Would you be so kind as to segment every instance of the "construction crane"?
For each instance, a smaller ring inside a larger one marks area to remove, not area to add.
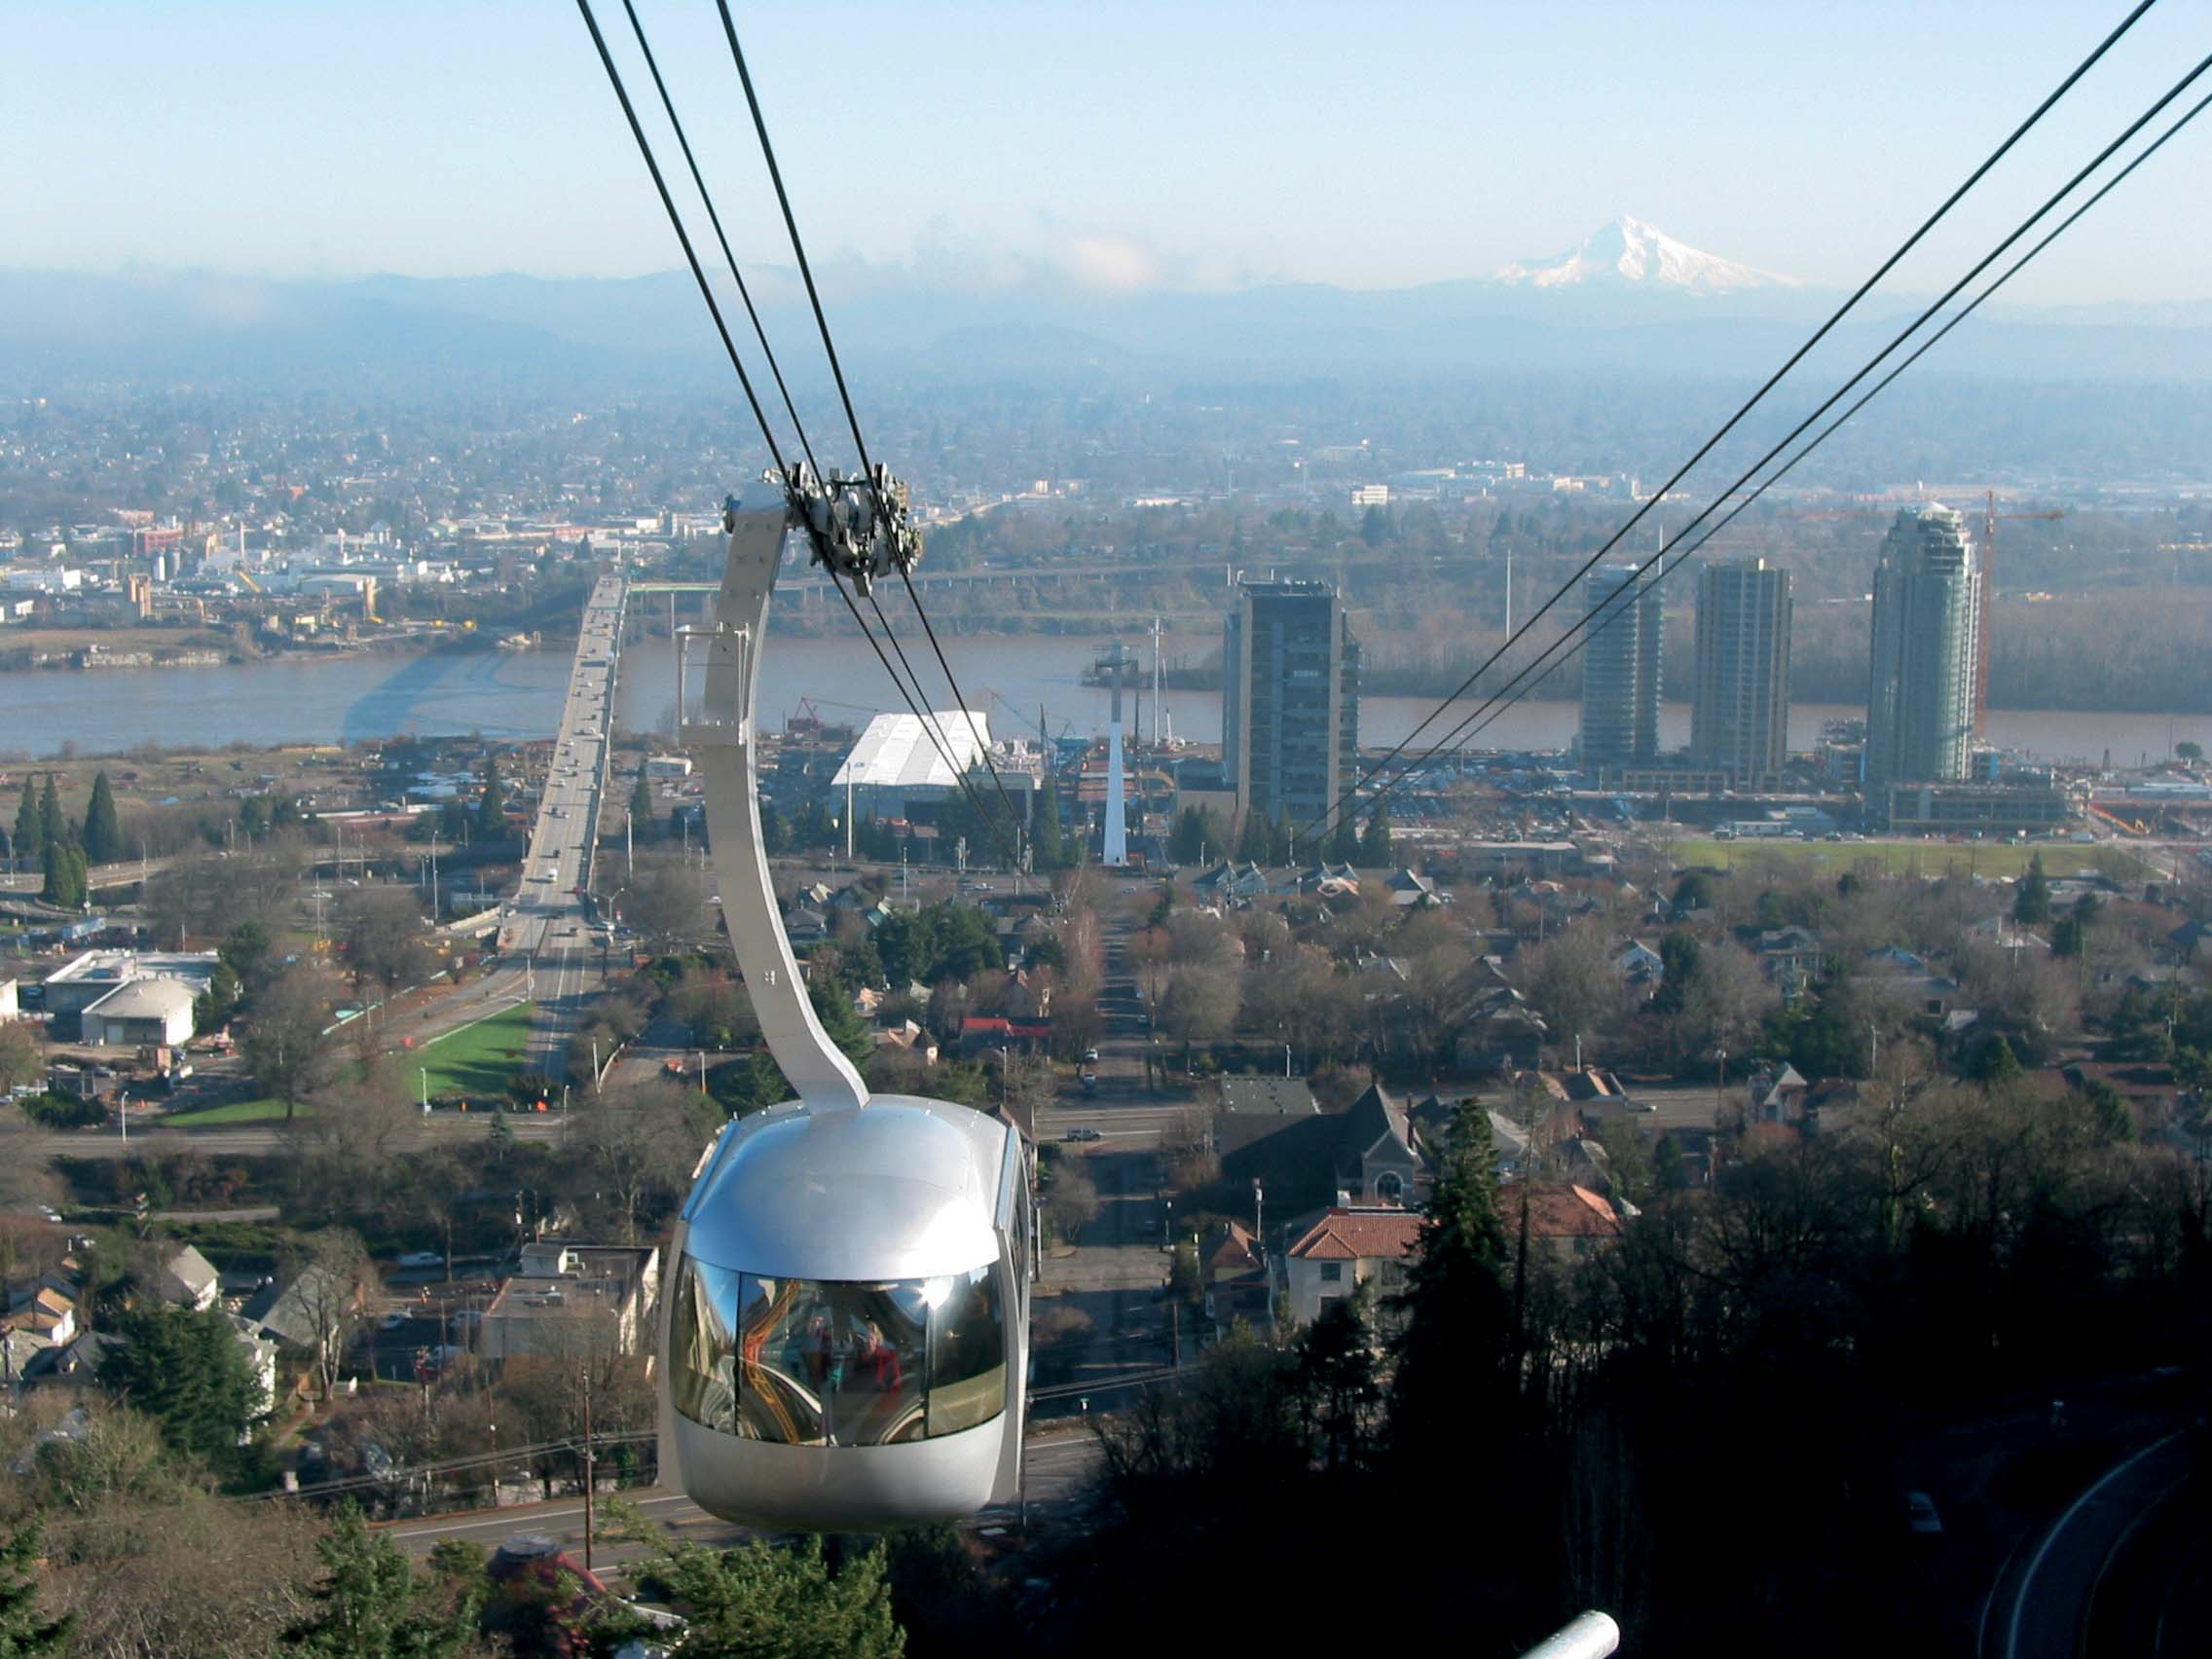
[[[1998,513],[1993,490],[1985,494],[1981,577],[1976,621],[1976,656],[1973,699],[1974,730],[1977,738],[1986,734],[1993,615],[1996,593],[1997,524],[2003,520],[2058,520],[2065,516],[2065,509]]]

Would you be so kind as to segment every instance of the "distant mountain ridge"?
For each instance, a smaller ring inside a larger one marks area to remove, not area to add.
[[[1493,275],[1378,291],[1291,282],[1229,291],[1157,290],[1109,294],[1047,280],[993,288],[961,287],[878,269],[830,280],[827,300],[841,350],[854,362],[935,381],[1071,382],[1221,376],[1250,380],[1487,373],[1732,377],[1766,374],[1841,295],[1697,249],[1625,215],[1555,258],[1512,265]],[[18,387],[52,376],[185,380],[356,377],[395,387],[461,379],[603,387],[722,384],[728,368],[687,274],[673,271],[621,279],[553,278],[508,274],[445,279],[383,276],[341,281],[284,280],[145,270],[115,276],[0,270],[0,384]],[[1952,335],[1919,371],[2051,381],[2212,382],[2212,304],[1991,309]],[[791,275],[766,266],[752,275],[769,331],[797,378],[814,379],[813,327]],[[1834,333],[1810,370],[1856,367],[1925,302],[1878,294]]]

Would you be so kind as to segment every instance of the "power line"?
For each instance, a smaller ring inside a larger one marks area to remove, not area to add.
[[[1447,709],[1466,694],[1491,668],[1594,568],[1788,375],[1950,210],[2157,2],[2142,0],[1879,267],[1805,341],[1587,561],[1451,693],[1375,765],[1357,778],[1335,803],[1300,828],[1301,835],[1320,825],[1325,832],[1330,820],[1356,799],[1357,793],[1397,759]]]
[[[1987,285],[1978,294],[1742,499],[1692,542],[1676,553],[1674,563],[1664,565],[1645,587],[1645,591],[1663,581],[1779,482],[1976,310],[2193,121],[2212,102],[2212,93],[2191,107],[2101,187]],[[1618,620],[1620,611],[1592,626],[1593,619],[1638,583],[1632,576],[1549,645],[1419,758],[1382,788],[1385,795],[1436,754],[1448,748],[1456,748],[1493,724],[1605,627]],[[2211,56],[2123,133],[2057,195],[2061,198],[2078,185],[2083,175],[2105,160],[2212,63]],[[2016,232],[1957,286],[1961,287],[2022,234]],[[1831,398],[1769,455],[1768,460],[1837,399]],[[2020,228],[2023,232],[2048,209],[2048,203]],[[1520,682],[1533,672],[1535,678],[1524,685]],[[1840,397],[1859,377],[1836,393]],[[1730,498],[1725,495],[1707,513]],[[1897,346],[1895,342],[1880,355],[1884,356]]]
[[[873,485],[878,475],[866,444],[780,167],[726,0],[717,0],[718,9],[825,350],[864,473]],[[949,665],[904,562],[897,565],[900,576],[954,699],[965,717],[969,703]],[[1018,815],[985,744],[981,750],[984,762],[1010,820]],[[886,530],[890,528],[889,507],[879,487],[874,491],[873,501]],[[2143,0],[2144,9],[2155,0]]]

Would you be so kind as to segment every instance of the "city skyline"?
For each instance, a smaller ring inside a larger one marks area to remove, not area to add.
[[[1887,4],[1803,20],[1721,7],[1659,14],[1607,6],[1600,28],[1557,15],[1400,8],[1348,52],[1341,10],[1224,5],[1187,17],[1133,6],[1078,15],[983,5],[889,14],[859,6],[741,18],[762,96],[821,265],[843,276],[987,288],[1048,283],[1106,294],[1307,281],[1378,289],[1472,276],[1558,255],[1617,215],[1631,214],[1721,257],[1825,287],[1853,282],[1935,203],[1926,179],[1955,174],[1983,154],[2115,18],[2064,7],[1962,6],[1929,18]],[[580,26],[565,9],[288,9],[205,3],[79,13],[40,6],[17,16],[12,105],[27,161],[13,180],[14,263],[33,270],[202,269],[263,275],[644,275],[679,262]],[[1900,290],[1933,289],[2163,89],[2181,58],[2187,19],[2157,10],[1895,276]],[[2096,235],[2064,242],[2019,285],[2025,303],[2181,300],[2212,294],[2212,228],[2180,211],[2189,163],[2179,155],[2100,210]],[[644,15],[743,257],[775,265],[789,257],[711,9],[652,6]],[[903,70],[882,97],[811,98],[793,73],[828,38],[858,36]],[[200,90],[192,104],[134,97],[85,123],[81,90],[92,80]],[[1561,120],[1562,92],[1604,120]],[[601,20],[618,50],[626,33],[617,10]],[[633,50],[634,95],[651,98]]]

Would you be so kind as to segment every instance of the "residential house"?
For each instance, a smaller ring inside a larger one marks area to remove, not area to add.
[[[1455,1059],[1460,1070],[1473,1073],[1503,1073],[1535,1068],[1541,1064],[1542,1049],[1549,1036],[1548,1024],[1520,992],[1502,983],[1477,994],[1460,1020],[1455,1034]],[[1495,975],[1495,968],[1486,961],[1484,971]]]
[[[1425,908],[1445,903],[1434,882],[1411,868],[1399,868],[1385,877],[1382,884],[1393,905],[1402,908]]]
[[[2190,920],[2165,935],[2164,943],[2178,961],[2184,963],[2198,962],[2212,959],[2212,927],[2201,921]]]
[[[1610,1200],[1586,1187],[1567,1182],[1521,1182],[1500,1190],[1500,1211],[1507,1237],[1518,1237],[1525,1220],[1529,1238],[1562,1263],[1570,1263],[1619,1236],[1622,1223]]]
[[[1810,1086],[1805,1078],[1787,1062],[1778,1068],[1768,1067],[1753,1073],[1747,1085],[1747,1123],[1794,1124],[1803,1122]]]
[[[367,1302],[368,1287],[358,1278],[318,1264],[306,1268],[287,1281],[273,1280],[248,1300],[241,1313],[256,1334],[307,1354],[315,1363],[331,1363],[342,1352],[352,1326]]]
[[[1820,936],[1800,926],[1792,925],[1758,933],[1752,947],[1766,979],[1778,986],[1785,1001],[1793,1001],[1823,977],[1825,954]]]
[[[1281,1314],[1294,1326],[1312,1323],[1330,1301],[1350,1297],[1366,1284],[1376,1286],[1371,1316],[1387,1320],[1387,1299],[1403,1290],[1408,1261],[1418,1249],[1422,1222],[1418,1213],[1394,1206],[1356,1206],[1341,1202],[1290,1229],[1291,1241],[1273,1264],[1274,1292]]]
[[[158,1288],[163,1300],[174,1306],[195,1310],[203,1310],[213,1305],[219,1295],[221,1275],[194,1246],[185,1245],[166,1257],[161,1266],[158,1276]]]
[[[1000,1015],[972,1015],[963,1018],[960,1042],[962,1053],[971,1057],[999,1049],[1007,1049],[1026,1054],[1040,1051],[1051,1043],[1051,1028],[1048,1022],[1013,1020]]]
[[[1639,940],[1631,940],[1611,956],[1611,965],[1616,973],[1647,999],[1656,992],[1665,976],[1664,962],[1659,953]]]
[[[68,1290],[48,1281],[18,1292],[12,1298],[7,1313],[0,1320],[0,1330],[25,1333],[49,1347],[67,1345],[77,1333],[74,1295]]]
[[[655,1336],[649,1315],[659,1290],[660,1253],[655,1246],[567,1245],[541,1240],[524,1246],[519,1272],[503,1284],[476,1326],[476,1349],[481,1358],[501,1361],[526,1355],[554,1356],[582,1352],[647,1353]]]
[[[1193,889],[1203,897],[1218,903],[1226,903],[1265,896],[1272,890],[1269,878],[1257,864],[1238,865],[1229,861],[1193,882]]]
[[[1218,1338],[1239,1321],[1263,1331],[1272,1329],[1272,1285],[1258,1238],[1251,1230],[1233,1220],[1216,1226],[1198,1244],[1198,1276],[1203,1311]]]
[[[1338,1188],[1358,1202],[1402,1205],[1412,1201],[1416,1180],[1423,1170],[1406,1110],[1378,1083],[1372,1083],[1340,1119],[1335,1175]]]

